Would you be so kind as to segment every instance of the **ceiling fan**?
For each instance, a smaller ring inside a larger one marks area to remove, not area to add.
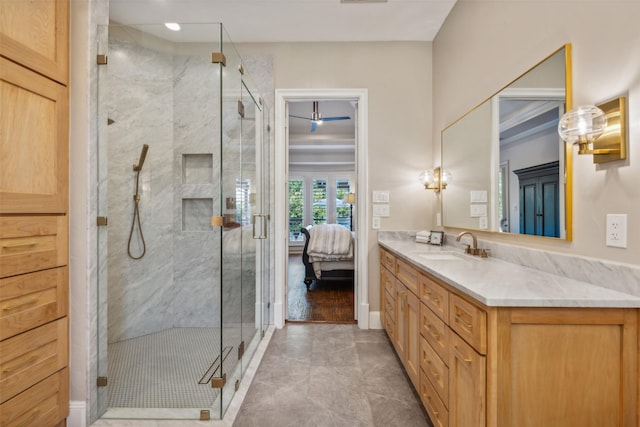
[[[290,115],[290,117],[306,120],[311,120],[311,132],[315,132],[317,125],[324,122],[344,120],[349,120],[352,118],[348,116],[323,117],[319,111],[318,105],[318,101],[313,101],[313,109],[310,119],[309,117],[305,117],[293,115]]]

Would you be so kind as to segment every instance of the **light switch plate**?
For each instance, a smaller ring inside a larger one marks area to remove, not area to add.
[[[389,217],[390,215],[390,209],[388,204],[374,204],[373,207],[373,216],[382,217]]]
[[[470,216],[473,217],[486,217],[487,215],[487,205],[485,204],[474,204],[470,205]]]
[[[372,198],[373,203],[389,203],[390,199],[389,195],[389,191],[373,191]]]

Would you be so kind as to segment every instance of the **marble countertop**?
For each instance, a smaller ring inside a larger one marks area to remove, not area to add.
[[[430,273],[441,280],[487,306],[506,307],[551,307],[636,308],[640,307],[640,297],[533,269],[493,258],[482,258],[465,254],[458,249],[448,246],[443,247],[417,243],[412,239],[380,236],[378,240],[379,244],[393,253]]]

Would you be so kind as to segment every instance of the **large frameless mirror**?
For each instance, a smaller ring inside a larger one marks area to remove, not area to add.
[[[557,130],[558,121],[565,111],[571,108],[571,71],[570,52],[571,46],[566,44],[505,87],[461,117],[442,131],[442,169],[453,178],[441,194],[444,227],[472,229],[496,232],[542,236],[571,240],[571,148],[566,146],[559,136]]]

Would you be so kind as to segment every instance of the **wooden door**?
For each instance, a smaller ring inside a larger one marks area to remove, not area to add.
[[[536,427],[541,426],[637,426],[638,378],[638,315],[636,309],[568,309],[522,308],[518,309],[501,309],[499,316],[499,336],[504,337],[498,344],[498,354],[502,355],[498,363],[499,392],[497,397],[499,402],[498,426]]]
[[[406,371],[414,386],[418,391],[420,387],[419,383],[420,379],[420,362],[421,358],[420,345],[420,330],[421,324],[420,309],[421,303],[417,296],[408,291],[406,299],[406,331],[407,335],[406,344],[406,356],[404,362]]]
[[[66,213],[68,204],[68,97],[66,87],[10,61],[0,57],[0,130],[0,209],[0,213]]]
[[[479,354],[461,338],[455,333],[450,333],[451,348],[449,366],[449,427],[484,427],[486,423],[486,357]]]
[[[550,163],[513,171],[519,178],[520,193],[519,197],[520,219],[520,233],[550,237],[560,237],[559,198],[560,190],[558,161]]]

